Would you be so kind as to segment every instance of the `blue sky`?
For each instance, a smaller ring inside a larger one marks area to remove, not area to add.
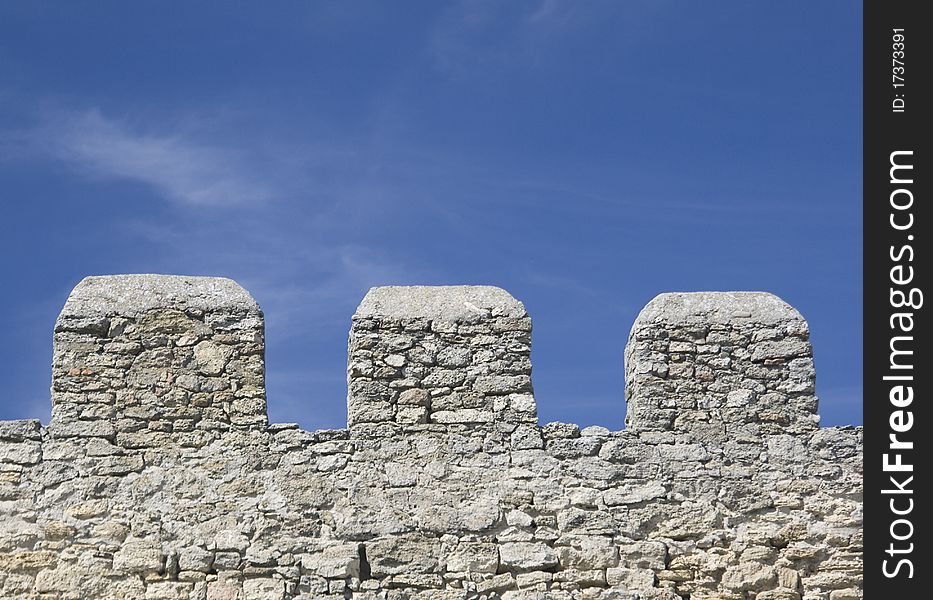
[[[823,424],[861,424],[861,4],[847,1],[737,2],[543,2],[4,3],[0,8],[0,241],[2,253],[0,418],[48,417],[52,324],[69,291],[84,275],[147,272],[230,276],[248,288],[267,316],[267,381],[270,418],[311,429],[344,426],[346,341],[351,314],[369,286],[389,284],[492,284],[504,287],[525,303],[534,320],[534,382],[541,422],[559,420],[621,428],[624,416],[622,350],[635,314],[658,292],[677,290],[768,290],[796,306],[811,323]]]

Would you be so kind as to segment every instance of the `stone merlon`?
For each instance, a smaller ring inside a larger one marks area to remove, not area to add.
[[[486,286],[418,287],[381,287],[370,290],[354,315],[350,334],[348,372],[348,421],[351,427],[364,427],[369,435],[392,435],[394,430],[386,424],[406,426],[432,423],[444,425],[486,425],[498,422],[536,422],[537,416],[531,385],[531,322],[522,304],[502,289]]]
[[[503,289],[491,286],[385,286],[373,288],[365,295],[354,316],[358,318],[407,319],[423,318],[431,321],[472,323],[492,317],[524,318],[528,316],[523,304]]]
[[[819,428],[815,376],[807,323],[797,311],[771,293],[717,292],[661,294],[638,315],[625,348],[626,429],[538,423],[531,368],[531,320],[521,303],[502,289],[485,286],[372,288],[353,315],[348,344],[348,427],[340,430],[303,431],[295,425],[267,423],[263,313],[251,295],[230,279],[149,275],[88,277],[74,289],[55,325],[52,371],[52,421],[44,428],[37,420],[0,421],[0,597],[45,600],[145,598],[155,600],[468,600],[831,600],[862,597],[862,428]]]
[[[58,322],[74,318],[108,317],[112,316],[137,317],[155,309],[173,309],[198,312],[221,311],[261,315],[259,306],[249,293],[232,279],[217,277],[154,275],[137,275],[89,276],[82,280],[70,294],[58,318]]]
[[[799,312],[774,295],[760,292],[663,293],[652,300],[635,319],[626,348],[627,427],[661,430],[678,430],[706,436],[758,435],[763,432],[788,433],[812,430],[818,426],[815,374],[807,324]]]

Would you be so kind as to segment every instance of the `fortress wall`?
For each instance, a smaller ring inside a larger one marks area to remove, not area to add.
[[[530,376],[530,322],[522,304],[498,288],[377,288],[369,292],[352,320],[348,364],[348,429],[310,432],[266,421],[263,383],[262,314],[251,297],[231,280],[153,276],[87,278],[74,290],[56,324],[52,422],[46,429],[37,421],[0,421],[0,597],[37,599],[118,598],[222,600],[363,599],[539,599],[842,600],[861,597],[861,428],[817,428],[812,364],[805,320],[771,294],[708,293],[660,295],[639,315],[626,349],[629,409],[626,430],[537,422]]]

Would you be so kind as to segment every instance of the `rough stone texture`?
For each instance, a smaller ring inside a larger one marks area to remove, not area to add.
[[[521,304],[497,288],[378,288],[370,292],[353,319],[348,367],[350,429],[312,432],[265,421],[262,314],[250,296],[230,280],[142,276],[88,278],[75,289],[56,325],[53,376],[54,417],[48,429],[36,421],[0,421],[0,597],[36,599],[118,598],[224,600],[347,599],[626,599],[755,600],[861,598],[861,429],[817,428],[807,325],[797,312],[770,294],[674,294],[657,297],[637,319],[627,350],[629,427],[622,431],[555,423],[538,426],[530,383],[530,322]]]
[[[232,280],[219,278],[140,275],[86,278],[73,290],[55,324],[52,375],[52,417],[48,435],[58,439],[72,439],[75,445],[97,444],[129,449],[175,445],[200,448],[231,430],[267,426],[264,378],[263,315],[250,295]],[[130,453],[112,461],[137,465],[139,453]]]
[[[349,344],[348,395],[348,423],[361,436],[386,436],[395,434],[393,425],[432,423],[455,426],[497,422],[536,423],[537,419],[531,384],[531,322],[522,304],[502,289],[486,286],[415,287],[375,287],[366,295],[353,318]]]
[[[627,427],[656,430],[673,430],[703,437],[730,438],[755,437],[764,434],[799,433],[814,430],[818,427],[815,375],[807,323],[797,311],[774,295],[757,292],[709,292],[705,293],[671,293],[658,295],[639,314],[632,329],[626,350],[627,408]]]

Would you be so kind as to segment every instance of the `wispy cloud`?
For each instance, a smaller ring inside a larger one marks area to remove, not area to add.
[[[429,51],[437,69],[448,76],[455,78],[480,76],[489,71],[501,68],[530,67],[542,62],[545,53],[556,46],[562,36],[578,34],[582,30],[618,8],[613,2],[587,2],[582,10],[580,3],[563,0],[538,0],[504,3],[487,0],[463,0],[453,4],[438,21],[429,38]]]
[[[479,76],[484,77],[503,67],[514,67],[521,64],[533,64],[537,48],[532,40],[538,27],[547,22],[546,14],[550,11],[545,1],[539,5],[503,4],[481,0],[465,0],[451,6],[438,21],[429,37],[428,50],[437,70],[447,76],[456,79]],[[511,35],[500,37],[491,34],[498,29],[508,29]]]
[[[372,166],[385,163],[367,141],[340,139],[323,135],[314,140],[295,140],[286,136],[272,136],[233,109],[203,120],[191,111],[151,119],[144,111],[122,119],[96,109],[77,110],[41,108],[31,115],[34,126],[0,132],[0,160],[57,163],[80,177],[103,185],[126,181],[150,187],[152,201],[164,205],[154,210],[122,211],[109,218],[120,220],[115,228],[152,249],[144,253],[128,252],[118,270],[224,276],[234,278],[257,298],[265,312],[269,347],[282,349],[268,365],[269,389],[275,391],[273,418],[332,426],[342,423],[342,408],[322,414],[308,403],[309,386],[330,399],[343,397],[344,376],[340,357],[327,377],[294,378],[313,357],[341,356],[340,338],[345,336],[353,310],[371,285],[422,283],[430,279],[430,269],[415,260],[403,258],[369,233],[390,226],[396,212],[390,206],[412,197],[400,191],[410,184],[393,180],[407,169],[436,169],[425,161],[406,157],[383,172]],[[29,407],[29,414],[47,414],[47,399]]]
[[[96,109],[80,112],[58,111],[42,115],[41,125],[25,136],[31,151],[62,161],[86,176],[129,180],[147,184],[172,201],[195,206],[216,206],[266,203],[275,197],[276,190],[250,168],[249,157],[242,152],[202,142],[181,132],[148,133],[135,128],[129,123],[106,117]]]

